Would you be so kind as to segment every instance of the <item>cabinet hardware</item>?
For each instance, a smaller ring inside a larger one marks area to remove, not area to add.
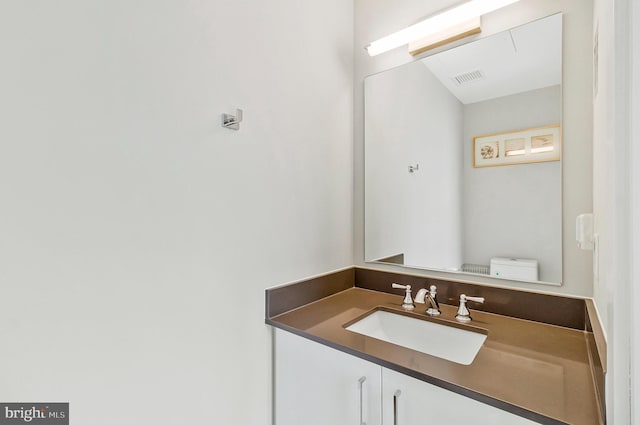
[[[358,379],[359,384],[359,388],[360,408],[360,425],[366,425],[366,423],[363,418],[363,385],[366,380],[366,379],[365,375]]]
[[[394,393],[393,400],[394,420],[393,425],[398,425],[398,401],[400,394],[401,396],[401,392],[402,391],[398,390]]]

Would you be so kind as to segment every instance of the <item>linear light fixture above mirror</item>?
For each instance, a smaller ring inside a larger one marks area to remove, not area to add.
[[[419,46],[410,47],[411,54],[418,54],[428,49],[480,32],[479,18],[483,15],[514,3],[520,0],[472,0],[428,18],[418,23],[375,41],[366,47],[368,54],[374,56],[404,45],[417,42]]]
[[[408,47],[409,53],[414,56],[418,55],[424,52],[455,41],[481,32],[481,20],[480,16],[452,27],[433,35],[409,42]]]

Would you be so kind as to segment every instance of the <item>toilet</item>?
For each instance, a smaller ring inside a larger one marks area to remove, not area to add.
[[[490,275],[494,277],[522,280],[538,281],[538,261],[533,259],[525,259],[509,258],[495,257],[491,259],[490,266]]]

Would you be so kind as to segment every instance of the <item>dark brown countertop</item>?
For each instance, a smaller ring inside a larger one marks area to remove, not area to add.
[[[593,377],[589,361],[588,332],[474,310],[470,303],[473,320],[469,325],[461,325],[454,319],[456,306],[441,304],[442,315],[434,319],[424,314],[424,305],[419,304],[413,312],[406,312],[400,307],[402,296],[359,288],[350,288],[285,313],[266,319],[268,324],[300,335],[364,359],[475,399],[541,423],[552,424],[600,425]],[[371,310],[381,308],[394,310],[432,321],[453,323],[457,326],[470,326],[486,330],[488,334],[485,342],[471,365],[462,365],[346,330],[343,326]]]

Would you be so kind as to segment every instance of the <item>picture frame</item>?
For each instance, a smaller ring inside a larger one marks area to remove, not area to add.
[[[554,161],[559,161],[561,157],[561,128],[560,124],[545,126],[513,131],[477,136],[473,136],[473,167],[477,168]]]

